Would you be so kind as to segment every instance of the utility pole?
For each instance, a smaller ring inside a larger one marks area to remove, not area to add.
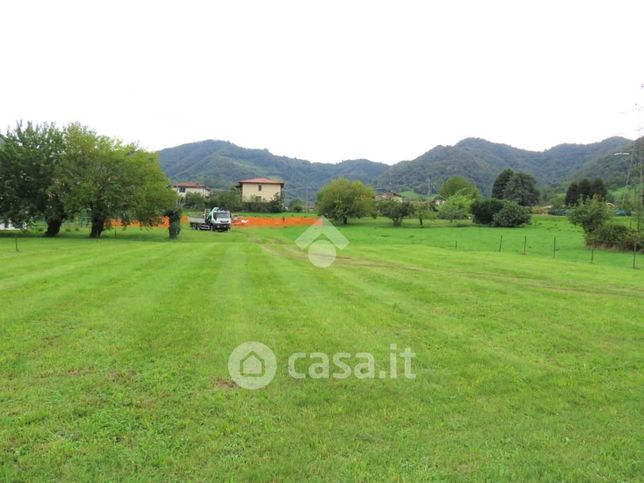
[[[642,141],[639,142],[640,146],[634,146],[634,152],[637,153],[637,160],[639,168],[639,204],[637,222],[637,228],[638,236],[640,233],[642,212],[644,199],[643,182],[643,169],[644,161],[642,158],[642,151],[644,150],[644,146],[642,146]]]

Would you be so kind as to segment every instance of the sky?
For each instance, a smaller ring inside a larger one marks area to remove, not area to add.
[[[644,29],[644,4],[641,0],[437,1],[279,1],[38,1],[4,1],[0,8],[0,128],[7,129],[18,120],[58,123],[80,122],[100,132],[154,150],[206,139],[223,139],[248,148],[265,148],[276,154],[323,162],[365,158],[390,164],[419,156],[436,145],[451,145],[466,137],[478,137],[527,149],[542,150],[561,143],[587,143],[618,135],[633,138],[642,135],[642,111],[635,106],[644,106]]]

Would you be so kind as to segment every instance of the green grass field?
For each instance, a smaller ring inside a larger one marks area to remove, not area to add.
[[[330,268],[316,268],[293,242],[306,228],[236,229],[224,234],[184,230],[179,241],[169,242],[163,230],[109,232],[99,241],[87,239],[84,230],[65,232],[56,240],[22,235],[17,254],[11,233],[0,237],[0,480],[305,480],[457,480],[637,481],[644,475],[642,434],[644,430],[643,370],[644,268],[631,269],[632,254],[598,250],[592,265],[580,231],[562,218],[536,217],[531,227],[505,230],[434,222],[421,230],[413,220],[396,230],[384,220],[364,220],[340,229],[350,243]],[[286,370],[291,352],[372,352],[380,369],[388,359],[390,344],[413,349],[415,379],[292,379]],[[227,371],[228,356],[238,343],[260,340],[275,352],[279,366],[274,381],[262,390],[250,391],[232,385]],[[554,235],[559,251],[551,253]]]

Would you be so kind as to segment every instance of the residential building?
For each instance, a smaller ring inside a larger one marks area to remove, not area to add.
[[[285,183],[282,181],[265,178],[251,178],[253,179],[242,180],[238,182],[237,189],[239,189],[241,196],[241,200],[247,202],[268,202],[275,199],[276,195],[283,196],[283,190]]]

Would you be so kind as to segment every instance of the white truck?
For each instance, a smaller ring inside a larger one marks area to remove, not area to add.
[[[215,207],[210,210],[206,209],[202,217],[187,217],[191,228],[195,230],[200,230],[224,232],[230,230],[232,223],[232,216],[230,212],[219,207]]]

